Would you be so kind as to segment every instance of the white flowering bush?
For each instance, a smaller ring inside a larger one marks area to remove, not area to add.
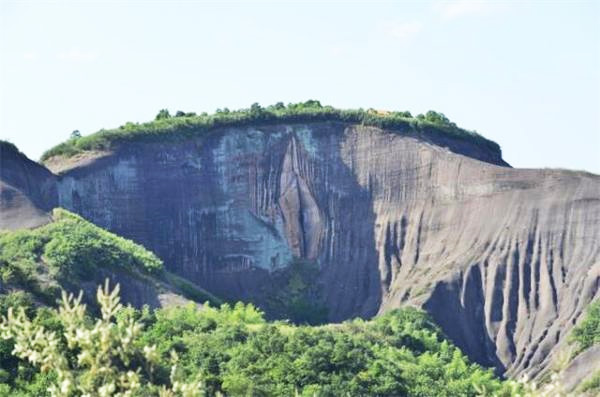
[[[154,345],[141,348],[136,343],[142,331],[142,326],[133,316],[130,311],[124,311],[122,315],[116,315],[122,308],[119,296],[119,284],[111,292],[107,279],[104,288],[98,287],[97,298],[100,309],[100,317],[94,321],[86,316],[86,305],[81,302],[82,294],[75,298],[72,294],[62,293],[62,301],[58,310],[58,316],[64,328],[62,333],[47,330],[31,321],[22,309],[16,313],[11,309],[0,320],[0,336],[4,339],[12,339],[14,343],[13,354],[39,368],[43,372],[53,371],[56,375],[55,380],[47,391],[53,396],[74,396],[97,397],[113,396],[124,397],[142,394],[146,395],[194,397],[203,394],[203,384],[199,379],[192,382],[184,382],[177,365],[177,357],[174,352],[171,356],[171,372],[169,385],[156,385],[151,382],[153,370],[158,364],[159,356]]]

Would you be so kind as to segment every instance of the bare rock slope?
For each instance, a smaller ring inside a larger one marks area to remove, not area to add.
[[[0,141],[0,230],[8,230],[23,227],[35,227],[49,222],[52,218],[47,214],[50,210],[58,205],[55,176],[43,166],[30,160],[12,144],[4,141]]]
[[[56,185],[59,205],[76,212],[99,225],[142,244],[162,257],[170,270],[223,298],[261,301],[273,275],[297,257],[320,264],[316,286],[333,322],[355,316],[373,316],[404,304],[420,305],[430,312],[451,339],[476,361],[512,375],[545,369],[586,305],[599,294],[600,274],[600,177],[582,172],[515,169],[508,167],[496,153],[462,142],[424,135],[394,134],[377,128],[334,122],[219,129],[203,136],[176,142],[130,143],[117,150],[80,161],[53,159],[48,163],[62,171]]]

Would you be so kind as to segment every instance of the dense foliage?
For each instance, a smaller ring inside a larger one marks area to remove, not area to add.
[[[4,283],[26,284],[32,281],[41,263],[47,264],[51,274],[66,278],[73,277],[89,279],[97,268],[114,266],[132,269],[138,269],[150,273],[160,272],[163,267],[162,261],[152,253],[141,246],[98,227],[79,216],[59,208],[54,210],[53,222],[33,230],[20,230],[0,234],[0,277]]]
[[[576,326],[573,329],[570,336],[570,341],[577,344],[576,353],[580,352],[592,346],[600,343],[600,300],[596,300],[587,307],[585,316],[581,322]]]
[[[152,376],[159,357],[154,346],[140,346],[136,343],[142,331],[142,326],[133,316],[131,311],[124,310],[119,301],[119,286],[110,292],[107,280],[104,289],[98,288],[97,300],[101,315],[93,322],[86,314],[86,307],[81,302],[81,293],[78,298],[63,292],[62,299],[58,312],[51,312],[56,324],[50,327],[30,319],[23,306],[16,310],[10,306],[0,321],[0,337],[11,344],[12,352],[22,362],[15,362],[7,369],[15,374],[14,367],[21,369],[21,363],[29,369],[39,369],[39,373],[34,382],[23,382],[20,371],[16,371],[16,379],[7,377],[0,388],[0,393],[6,395],[21,394],[32,395],[31,383],[35,386],[35,395],[70,396],[129,397],[135,395],[157,395],[163,397],[178,395],[189,397],[202,395],[203,386],[199,379],[189,382],[182,382],[175,358],[171,358],[171,369],[168,381],[162,384],[152,383]],[[6,361],[6,353],[0,356],[3,365]]]
[[[56,280],[60,283],[95,279],[97,269],[116,267],[126,270],[136,270],[152,274],[161,272],[163,267],[162,261],[153,254],[134,242],[120,237],[98,227],[78,216],[61,209],[55,209],[53,215],[53,222],[33,230],[21,230],[0,233],[0,279],[3,284],[21,288],[32,292],[42,298],[46,297],[52,301],[57,295],[57,286],[49,281]]]
[[[264,108],[254,103],[250,108],[233,111],[226,109],[218,109],[216,113],[211,115],[204,113],[199,115],[178,111],[173,118],[166,109],[162,109],[153,121],[141,124],[129,122],[117,129],[103,130],[88,136],[73,138],[49,150],[42,155],[42,161],[58,155],[69,157],[87,150],[109,150],[124,142],[130,141],[167,140],[178,140],[194,137],[219,127],[238,127],[279,123],[299,123],[319,121],[337,121],[379,127],[395,131],[444,135],[472,142],[480,146],[499,153],[500,149],[496,143],[485,138],[476,133],[459,128],[442,114],[432,111],[414,117],[408,112],[383,112],[372,110],[342,110],[327,106],[322,106],[319,101],[310,100],[303,103],[289,104],[278,103]]]
[[[51,305],[60,297],[61,287],[76,293],[81,287],[82,283],[86,282],[92,286],[102,282],[104,278],[113,275],[126,275],[147,283],[155,284],[160,282],[187,298],[199,302],[223,303],[220,299],[186,280],[163,269],[163,263],[156,255],[130,240],[125,239],[98,227],[79,216],[57,207],[53,213],[53,222],[35,229],[0,232],[0,292],[15,290],[22,290],[31,294],[35,299]]]
[[[153,311],[119,307],[115,292],[99,290],[98,297],[102,309],[99,320],[84,319],[85,308],[76,300],[65,296],[59,312],[39,308],[32,322],[24,311],[16,315],[12,310],[3,318],[0,328],[6,344],[0,350],[0,363],[5,374],[0,390],[6,394],[45,395],[47,387],[62,395],[79,395],[87,390],[110,390],[128,395],[158,395],[160,391],[179,390],[175,395],[186,395],[182,390],[201,391],[207,395],[223,394],[235,396],[270,396],[279,395],[334,396],[348,395],[467,396],[482,394],[513,395],[520,389],[514,382],[504,382],[494,377],[492,372],[472,363],[455,347],[443,338],[439,330],[423,312],[409,308],[392,312],[371,321],[356,320],[337,325],[315,327],[290,325],[284,322],[268,323],[261,312],[251,305],[223,305],[219,309],[207,307],[201,309],[193,305]],[[10,353],[10,346],[16,346],[17,360]],[[130,389],[136,390],[133,394],[124,393]]]

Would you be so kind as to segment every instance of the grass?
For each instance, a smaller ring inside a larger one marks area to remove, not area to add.
[[[255,103],[251,108],[232,111],[225,109],[209,115],[205,113],[198,115],[180,112],[173,118],[163,110],[155,120],[144,123],[127,123],[115,129],[103,129],[91,135],[72,138],[48,150],[42,155],[41,160],[45,161],[55,156],[71,157],[86,151],[98,151],[113,150],[126,142],[153,141],[178,141],[197,137],[218,128],[289,123],[301,123],[330,121],[378,127],[401,133],[412,133],[445,136],[469,142],[496,153],[500,154],[500,148],[498,144],[474,132],[459,128],[442,114],[431,111],[424,115],[413,116],[408,112],[380,112],[373,110],[343,110],[321,105],[318,101],[311,100],[301,103],[284,105],[280,103],[264,108]]]

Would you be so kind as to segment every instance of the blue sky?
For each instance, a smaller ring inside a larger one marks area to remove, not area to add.
[[[411,111],[414,115],[432,109],[442,112],[462,127],[477,131],[501,144],[505,159],[515,167],[557,167],[600,172],[600,6],[598,1],[456,1],[449,2],[321,1],[250,1],[242,2],[142,1],[71,2],[1,1],[0,10],[0,138],[14,142],[28,155],[36,160],[44,150],[66,139],[75,128],[85,135],[103,128],[112,128],[130,121],[150,121],[160,109],[213,112],[217,108],[247,107],[255,101],[265,105],[314,99],[341,108],[370,108]]]

